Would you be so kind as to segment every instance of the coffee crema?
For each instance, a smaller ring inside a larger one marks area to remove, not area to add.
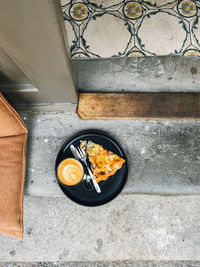
[[[58,178],[62,184],[70,186],[72,186],[77,184],[82,180],[84,173],[83,167],[81,163],[77,160],[73,158],[69,158],[64,160],[59,164],[57,171],[57,174]]]

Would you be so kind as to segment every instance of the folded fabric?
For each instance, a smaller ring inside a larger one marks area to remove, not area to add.
[[[0,94],[0,233],[10,235],[19,238],[23,238],[23,208],[24,188],[25,174],[26,152],[27,135],[28,133],[27,129],[24,123],[20,117],[14,109],[10,106],[1,93]]]

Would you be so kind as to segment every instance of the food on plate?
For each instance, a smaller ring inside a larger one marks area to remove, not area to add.
[[[108,179],[108,177],[109,177],[115,174],[117,170],[121,169],[122,166],[125,161],[124,159],[115,154],[110,151],[106,150],[102,145],[97,144],[90,141],[81,141],[80,146],[82,148],[86,151],[90,162],[93,173],[96,177],[97,182]]]
[[[83,167],[81,163],[77,160],[73,158],[69,158],[64,160],[59,164],[57,171],[57,174],[58,178],[61,182],[61,183],[65,185],[72,186],[77,184],[82,180],[84,173]]]

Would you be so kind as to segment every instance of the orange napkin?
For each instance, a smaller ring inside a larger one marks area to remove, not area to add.
[[[0,92],[0,233],[10,235],[19,238],[23,238],[23,209],[24,187],[25,176],[26,150],[27,136],[28,132],[26,127],[24,123],[20,117],[14,109],[10,106]]]

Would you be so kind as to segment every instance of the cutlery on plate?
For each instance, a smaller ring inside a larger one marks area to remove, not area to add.
[[[92,177],[91,177],[88,175],[84,174],[83,179],[83,184],[85,188],[89,191],[90,191],[94,188],[93,187]],[[79,156],[78,156],[76,148],[75,149],[74,145],[70,145],[70,149],[75,159],[80,160]]]
[[[79,147],[76,148],[76,153],[78,156],[80,160],[84,162],[87,168],[89,174],[92,179],[93,183],[94,186],[97,192],[97,193],[101,193],[101,190],[97,182],[95,177],[89,167],[87,163],[87,156],[85,150]]]
[[[77,154],[76,147],[75,149],[74,145],[70,145],[70,149],[75,159],[79,160],[79,158]]]

